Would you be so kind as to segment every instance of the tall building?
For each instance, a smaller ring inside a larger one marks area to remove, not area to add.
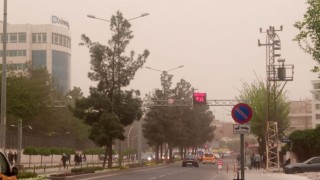
[[[32,24],[7,24],[7,66],[10,66],[16,70],[22,70],[26,68],[26,63],[31,61],[34,68],[45,67],[52,76],[57,86],[57,89],[64,94],[70,90],[71,50],[71,35],[69,29],[69,23],[55,16],[52,16],[52,24],[30,25]],[[0,48],[0,56],[3,57],[3,21],[0,24],[0,33],[1,31],[0,39],[1,43]],[[0,64],[2,64],[1,60]]]

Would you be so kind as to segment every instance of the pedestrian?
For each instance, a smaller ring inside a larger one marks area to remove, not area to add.
[[[66,168],[66,161],[67,163],[68,158],[65,153],[63,153],[61,159],[64,169]]]
[[[252,153],[251,152],[250,159],[250,169],[254,169],[255,168],[254,155],[256,154]]]
[[[17,152],[14,152],[13,157],[15,165],[16,163],[17,165],[17,160],[18,156]]]
[[[9,151],[8,155],[8,159],[11,164],[13,164],[13,159],[14,159],[12,151]]]
[[[240,152],[237,156],[237,161],[238,165],[240,165],[241,157]]]
[[[82,156],[82,162],[85,163],[86,163],[86,155],[84,153]]]
[[[71,156],[72,155],[68,154],[67,153],[68,163],[71,164]]]
[[[261,158],[260,154],[256,153],[258,154],[255,154],[254,159],[255,165],[255,169],[259,169],[258,170],[260,169]]]
[[[76,166],[80,164],[80,158],[79,153],[76,153],[74,157],[74,161]]]

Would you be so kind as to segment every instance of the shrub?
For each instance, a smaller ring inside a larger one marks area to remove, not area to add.
[[[94,172],[99,170],[103,170],[103,168],[98,166],[94,167],[89,167],[75,168],[71,169],[71,173],[80,173],[78,174],[85,173],[94,173]]]
[[[26,178],[24,179],[30,178],[34,178],[38,176],[36,173],[32,172],[19,172],[19,174],[17,176],[18,179],[23,179]]]

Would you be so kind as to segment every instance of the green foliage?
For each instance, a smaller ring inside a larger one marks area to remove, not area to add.
[[[164,143],[168,143],[172,152],[172,146],[178,146],[182,149],[188,147],[198,147],[203,145],[204,143],[213,139],[215,129],[211,124],[214,117],[208,106],[199,106],[191,108],[187,106],[173,107],[175,106],[170,107],[166,106],[162,107],[155,106],[149,108],[144,119],[143,130],[144,137],[148,140],[148,145],[154,145],[158,150],[158,146]],[[164,71],[160,77],[162,88],[162,90],[156,88],[155,91],[146,95],[149,102],[150,101],[167,100],[169,96],[175,100],[185,101],[187,103],[192,104],[192,94],[194,90],[190,83],[182,79],[177,83],[174,89],[171,88],[172,80],[173,76]],[[158,158],[156,153],[156,159]]]
[[[66,148],[60,148],[54,147],[50,148],[40,147],[35,147],[29,146],[31,147],[26,147],[23,152],[23,154],[28,155],[42,155],[46,156],[53,155],[59,155],[63,153],[68,154],[75,154],[75,150],[74,149]]]
[[[298,44],[303,51],[311,55],[314,61],[315,60],[319,65],[320,61],[320,0],[307,0],[307,3],[309,6],[306,12],[303,17],[304,19],[295,23],[294,26],[296,28],[300,31],[296,36],[294,40],[298,42]],[[314,66],[313,70],[312,71],[317,73],[320,71],[319,66]]]
[[[247,103],[252,109],[253,113],[252,119],[250,121],[251,131],[257,138],[260,147],[260,151],[263,151],[265,146],[266,128],[267,130],[266,123],[266,116],[267,110],[266,112],[268,92],[266,85],[261,79],[260,81],[256,81],[251,84],[243,83],[243,88],[240,92],[239,101]],[[289,124],[288,122],[289,108],[290,108],[289,103],[285,94],[280,91],[280,84],[270,88],[270,92],[269,103],[270,104],[269,109],[268,120],[271,122],[277,122],[278,128],[278,132],[280,136],[283,135]]]
[[[97,82],[97,87],[90,87],[90,95],[86,98],[81,98],[76,100],[74,109],[72,108],[75,116],[84,120],[84,122],[91,126],[89,138],[93,140],[97,145],[106,147],[106,154],[108,150],[109,156],[108,167],[111,168],[112,164],[112,145],[115,139],[124,140],[124,126],[130,125],[133,121],[141,118],[142,114],[142,102],[140,98],[140,92],[136,90],[125,90],[121,89],[128,86],[130,82],[134,78],[136,71],[142,67],[149,55],[149,51],[147,50],[135,57],[135,52],[131,51],[129,56],[125,55],[126,48],[130,41],[133,37],[130,23],[123,17],[121,12],[118,11],[115,15],[111,17],[110,25],[110,29],[112,33],[112,37],[108,42],[107,46],[101,44],[97,42],[92,42],[89,37],[83,34],[81,37],[83,42],[89,49],[91,56],[91,72],[87,73],[90,80]]]
[[[83,151],[83,154],[90,155],[97,155],[104,154],[105,150],[106,149],[100,148],[90,148],[92,149],[87,149]]]
[[[44,110],[46,107],[47,102],[50,98],[53,91],[53,85],[49,82],[51,82],[50,76],[46,69],[33,69],[29,67],[26,72],[20,73],[9,73],[7,80],[7,104],[8,124],[16,124],[17,119],[30,119]]]
[[[24,179],[35,178],[39,175],[36,174],[38,173],[30,172],[22,171],[24,172],[19,172],[17,176],[18,179]]]
[[[39,149],[40,148],[33,147],[32,146],[24,148],[23,154],[28,155],[39,155],[39,151],[38,153]]]
[[[81,174],[84,173],[94,173],[94,172],[99,170],[103,170],[103,167],[95,166],[93,167],[88,167],[76,168],[72,168],[71,171],[73,173]]]
[[[301,130],[297,130],[293,132],[289,135],[292,145],[292,151],[296,154],[297,158],[300,162],[305,160],[313,156],[319,156],[320,154],[320,140],[319,142],[320,136],[320,126],[315,129]]]

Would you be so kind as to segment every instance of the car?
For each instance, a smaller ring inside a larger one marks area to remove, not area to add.
[[[203,151],[198,151],[197,155],[199,163],[200,162],[202,162],[203,161],[204,153]]]
[[[12,166],[12,165],[9,161],[6,155],[1,150],[0,153],[0,167],[1,167],[0,169],[1,179],[6,179],[4,178],[15,180],[17,179],[18,172],[18,168],[14,166]]]
[[[301,163],[295,163],[284,166],[283,169],[284,173],[289,174],[301,173],[308,172],[313,172],[320,171],[320,156],[315,156],[317,157],[313,157]]]
[[[203,164],[209,163],[213,163],[214,165],[215,161],[215,157],[213,153],[205,153],[203,159]]]
[[[199,162],[197,157],[193,155],[186,155],[186,156],[182,161],[182,166],[185,167],[189,165],[197,167],[199,167]]]

